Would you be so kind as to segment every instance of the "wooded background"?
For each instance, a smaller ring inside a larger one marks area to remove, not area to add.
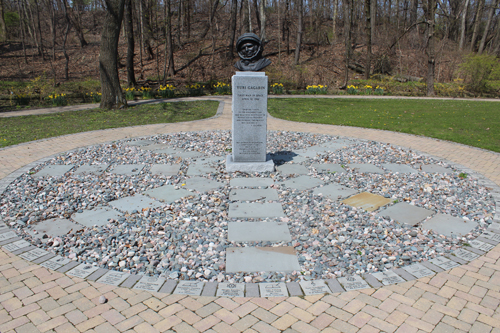
[[[298,89],[308,84],[327,84],[345,88],[350,78],[382,74],[399,75],[410,79],[423,77],[427,80],[429,96],[433,94],[433,81],[446,82],[456,78],[456,70],[467,53],[500,55],[500,0],[220,0],[0,0],[0,36],[3,68],[0,72],[2,79],[27,79],[39,74],[42,69],[59,80],[70,80],[97,76],[100,66],[101,78],[117,67],[119,78],[131,86],[149,82],[164,83],[185,83],[214,80],[230,81],[236,56],[234,45],[239,34],[252,31],[259,35],[265,44],[264,55],[274,63],[266,69],[272,81],[293,82]]]

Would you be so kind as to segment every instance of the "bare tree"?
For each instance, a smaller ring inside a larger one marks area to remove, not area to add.
[[[365,0],[365,9],[366,23],[365,27],[366,35],[366,39],[367,51],[365,69],[365,79],[369,80],[370,76],[371,65],[372,49],[372,26],[371,21],[372,17],[371,12],[372,7],[371,3],[377,1],[375,0]]]
[[[300,51],[302,39],[303,27],[303,0],[296,0],[297,8],[298,19],[297,28],[296,44],[295,55],[294,61],[295,65],[298,65],[300,57]]]
[[[121,25],[123,18],[125,0],[104,0],[105,14],[101,39],[99,62],[99,67],[101,86],[102,97],[100,105],[101,108],[109,109],[122,107],[128,105],[121,89],[118,74],[118,44]]]
[[[125,0],[125,9],[124,22],[127,40],[127,55],[126,59],[127,79],[129,87],[134,87],[137,85],[135,77],[134,62],[134,57],[135,45],[133,23],[132,0]]]
[[[172,18],[171,7],[171,0],[166,0],[166,33],[167,37],[166,50],[166,60],[168,63],[166,70],[167,74],[172,78],[175,74],[174,57],[173,52],[172,29],[171,16]]]
[[[266,6],[266,0],[260,0],[259,6],[260,20],[260,38],[263,44],[264,43],[266,42],[266,14],[265,10]]]
[[[237,12],[238,1],[236,0],[232,0],[231,5],[231,12],[230,29],[230,33],[227,57],[229,59],[233,59],[234,55],[234,44],[236,32],[236,28]]]
[[[478,51],[478,54],[482,54],[483,51],[485,46],[487,37],[489,32],[493,16],[498,6],[499,0],[494,0],[491,2],[491,6],[488,15],[488,17],[484,31],[483,36],[482,36]]]
[[[4,17],[4,5],[3,0],[0,0],[0,41],[5,41],[7,38],[7,29]]]
[[[463,7],[461,21],[460,32],[459,51],[463,50],[463,47],[465,42],[465,38],[466,22],[467,12],[469,1],[470,0],[466,0]]]
[[[424,10],[427,22],[427,47],[428,63],[427,86],[427,96],[434,96],[435,92],[434,91],[435,65],[435,41],[434,43],[435,35],[435,20],[436,0],[424,0]]]
[[[351,31],[353,15],[353,5],[352,0],[343,0],[344,14],[343,20],[344,18],[344,31],[345,53],[345,73],[344,88],[346,88],[348,84],[349,78],[349,64],[351,56],[352,47],[351,38]]]
[[[478,3],[474,22],[473,33],[471,41],[470,51],[471,50],[472,52],[475,48],[479,32],[481,22],[481,18],[482,18],[485,1],[486,0],[478,0]]]

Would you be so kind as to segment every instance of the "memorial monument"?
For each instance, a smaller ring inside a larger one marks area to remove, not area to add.
[[[240,59],[234,66],[239,70],[232,78],[232,154],[227,156],[226,167],[227,172],[259,172],[274,171],[274,164],[272,160],[267,154],[267,108],[268,78],[264,72],[258,72],[270,64],[270,60],[262,57],[263,47],[259,37],[253,33],[245,33],[238,38],[236,45]]]

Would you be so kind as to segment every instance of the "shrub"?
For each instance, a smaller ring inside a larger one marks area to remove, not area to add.
[[[273,94],[283,94],[284,88],[284,87],[282,83],[275,83],[271,85],[271,90]]]
[[[145,99],[153,99],[154,97],[154,93],[151,88],[147,87],[141,87],[140,90],[139,90],[142,95],[142,98]]]
[[[102,94],[99,92],[93,93],[95,92],[91,92],[86,94],[86,100],[90,100],[90,102],[95,103],[99,103],[101,102]]]
[[[158,94],[163,98],[173,98],[175,95],[175,87],[172,85],[168,84],[165,86],[160,85],[160,86],[158,90]]]
[[[467,90],[472,92],[481,94],[489,91],[488,80],[492,78],[500,73],[500,62],[492,55],[477,55],[471,54],[466,57],[464,62],[459,67],[459,72],[464,78]]]
[[[135,88],[134,87],[130,87],[125,89],[125,96],[126,100],[134,100],[135,96],[134,92],[135,90]]]
[[[16,105],[25,106],[25,105],[29,105],[30,99],[29,95],[22,93],[17,93],[12,95],[13,97],[13,99]]]
[[[350,85],[348,85],[347,88],[347,93],[351,95],[355,95],[358,94],[358,86]]]
[[[52,94],[47,97],[47,99],[51,102],[53,106],[63,106],[67,105],[67,101],[66,94]]]
[[[230,87],[230,85],[222,82],[217,82],[216,86],[215,84],[214,87],[215,91],[215,95],[227,95],[231,94]]]
[[[187,85],[188,93],[189,96],[200,96],[204,94],[204,86],[197,83],[195,84]]]
[[[327,86],[325,85],[311,85],[306,87],[306,94],[327,94]]]

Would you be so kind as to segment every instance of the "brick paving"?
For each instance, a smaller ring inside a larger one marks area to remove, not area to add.
[[[481,333],[500,332],[500,245],[484,255],[469,263],[432,276],[385,287],[325,295],[267,298],[224,298],[153,293],[101,284],[52,271],[24,260],[0,249],[0,332],[243,332],[476,332]],[[0,150],[0,179],[5,178],[17,169],[45,157],[79,147],[126,138],[171,132],[225,129],[231,129],[230,98],[220,98],[225,102],[223,115],[216,118],[186,123],[151,125],[82,133],[24,144]],[[439,140],[384,131],[338,126],[296,123],[270,118],[267,129],[297,131],[339,135],[385,142],[410,148],[468,167],[500,185],[500,154]],[[109,300],[105,305],[98,302],[101,294]]]

